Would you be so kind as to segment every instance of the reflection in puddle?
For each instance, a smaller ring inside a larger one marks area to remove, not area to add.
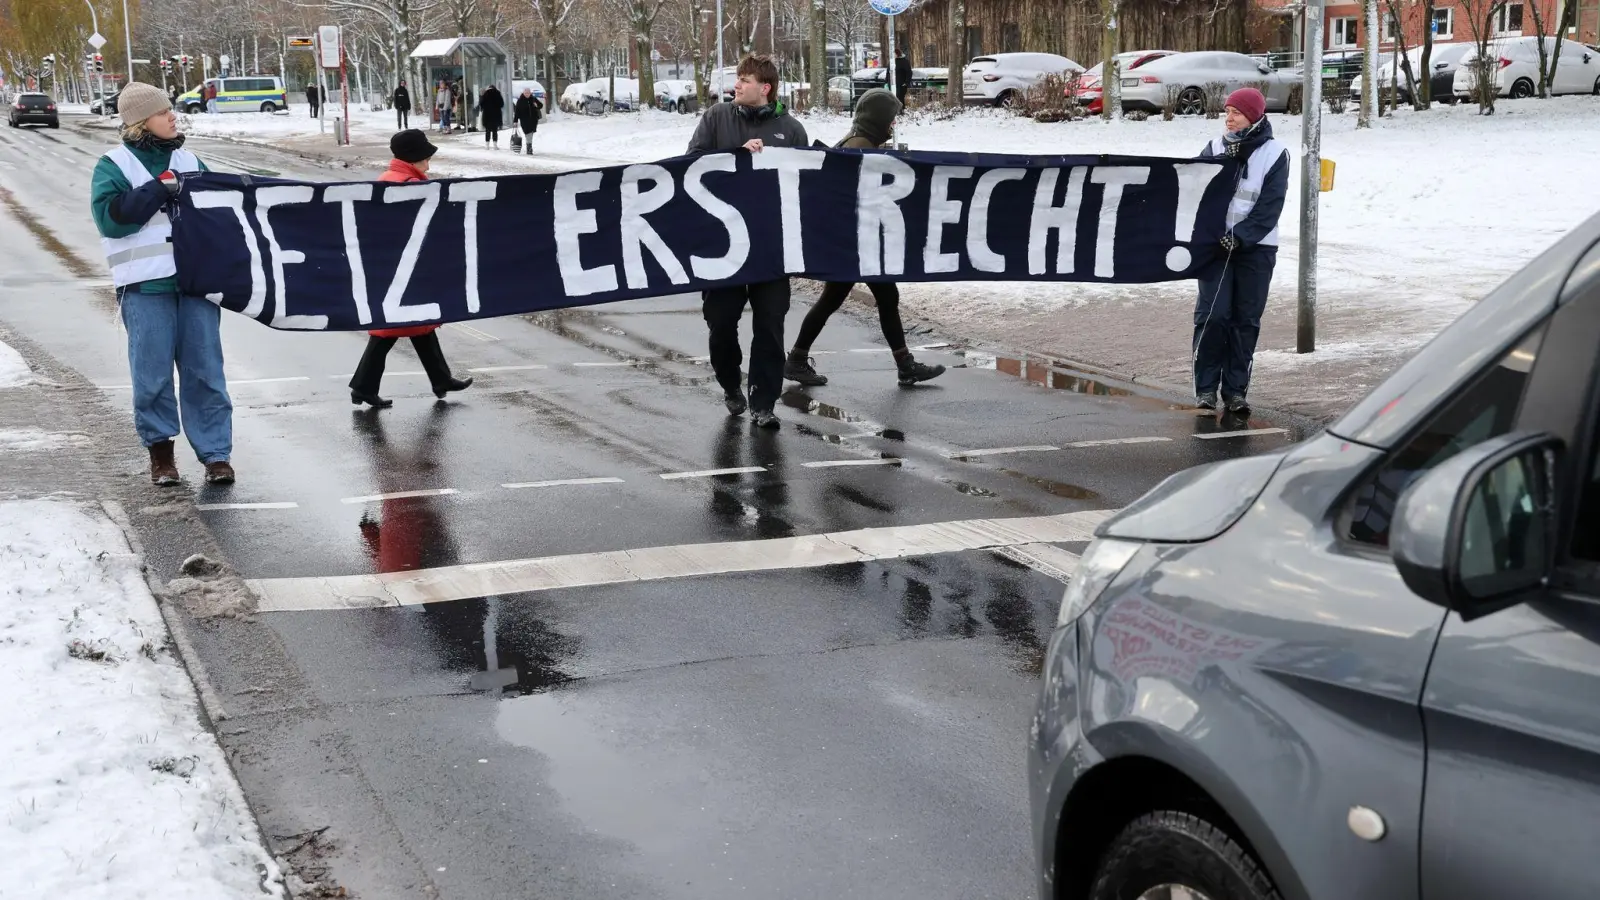
[[[952,486],[961,493],[970,496],[984,498],[989,498],[996,497],[997,494],[984,488],[969,483],[944,479],[938,479],[941,481]]]
[[[998,470],[1009,476],[1019,478],[1034,486],[1038,487],[1055,496],[1071,499],[1082,500],[1094,500],[1101,499],[1101,495],[1094,491],[1080,486],[1031,475],[1016,471],[1002,468]]]
[[[987,369],[1014,376],[1053,389],[1088,395],[1122,397],[1135,396],[1134,391],[1113,386],[1071,369],[1068,363],[1040,356],[1006,357],[968,351],[964,355],[970,368]]]

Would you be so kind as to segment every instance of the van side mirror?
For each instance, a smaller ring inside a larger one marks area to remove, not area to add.
[[[1550,435],[1521,433],[1502,436],[1467,449],[1418,479],[1402,496],[1396,508],[1390,543],[1394,562],[1408,588],[1422,598],[1453,610],[1468,621],[1496,610],[1545,585],[1553,568],[1557,514],[1554,480],[1563,450],[1562,441]]]

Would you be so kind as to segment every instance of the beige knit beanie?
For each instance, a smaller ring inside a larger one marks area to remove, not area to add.
[[[171,101],[158,87],[144,83],[134,82],[127,85],[117,97],[117,105],[120,118],[125,125],[141,124],[153,116],[171,109]]]

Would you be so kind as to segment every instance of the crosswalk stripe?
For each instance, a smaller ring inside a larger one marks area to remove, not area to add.
[[[1089,542],[1096,526],[1112,513],[1107,509],[1048,516],[969,520],[864,529],[787,538],[679,545],[461,565],[369,575],[254,579],[247,582],[259,598],[261,612],[357,609],[429,604],[481,597],[570,588],[744,572],[788,570],[1023,545],[1029,546],[1026,558],[1049,562],[1039,544]]]

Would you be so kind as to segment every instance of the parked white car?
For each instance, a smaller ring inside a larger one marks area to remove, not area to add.
[[[1262,87],[1268,112],[1287,112],[1291,90],[1302,82],[1301,68],[1273,69],[1264,62],[1241,53],[1222,51],[1177,53],[1148,63],[1124,74],[1121,90],[1122,104],[1125,111],[1157,112],[1162,110],[1168,101],[1169,85],[1177,92],[1176,112],[1182,116],[1204,113],[1206,105],[1206,85],[1220,82],[1228,93],[1246,86]]]
[[[1084,67],[1070,59],[1056,54],[1020,52],[994,54],[976,57],[969,64],[963,76],[963,96],[965,102],[1006,106],[1011,106],[1022,99],[1030,88],[1048,75],[1064,75],[1084,72]]]
[[[1454,75],[1462,59],[1474,46],[1469,43],[1435,43],[1430,54],[1431,97],[1437,101],[1455,102],[1453,91]],[[1397,82],[1400,103],[1413,103],[1413,98],[1407,87],[1403,68],[1395,78],[1395,61],[1392,56],[1386,57],[1379,70],[1379,84],[1385,86]],[[1424,76],[1420,67],[1422,47],[1413,47],[1405,54],[1411,63],[1413,74],[1419,85]],[[1359,97],[1363,80],[1359,74],[1353,81],[1350,91],[1353,96]]]
[[[1519,99],[1532,96],[1537,92],[1539,77],[1539,51],[1537,37],[1519,37],[1492,41],[1488,50],[1497,57],[1498,66],[1494,77],[1497,95]],[[1551,78],[1550,90],[1554,94],[1600,94],[1600,53],[1576,41],[1563,40],[1557,69]],[[1476,80],[1477,48],[1472,46],[1465,55],[1456,70],[1452,85],[1454,96],[1470,100]],[[1556,45],[1555,38],[1545,38],[1547,55],[1553,55]]]

